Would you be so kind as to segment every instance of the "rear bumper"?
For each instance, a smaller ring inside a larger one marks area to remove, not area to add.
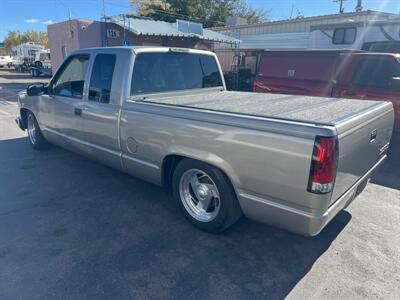
[[[358,194],[358,186],[361,188],[363,183],[370,177],[372,172],[383,163],[387,156],[385,154],[374,166],[349,189],[335,202],[325,211],[321,212],[313,212],[313,213],[296,208],[281,204],[244,193],[239,195],[239,201],[245,216],[251,219],[266,223],[298,233],[307,236],[313,236],[318,234],[341,210],[345,208],[355,199]]]
[[[22,118],[20,116],[16,118],[15,121],[20,129],[24,131],[26,129],[26,125]]]

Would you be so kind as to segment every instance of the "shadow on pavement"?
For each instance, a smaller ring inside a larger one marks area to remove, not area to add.
[[[342,211],[317,237],[308,238],[244,219],[225,233],[217,235],[207,234],[196,229],[186,222],[174,201],[165,190],[106,167],[79,156],[55,147],[45,151],[35,151],[30,148],[25,138],[0,141],[0,190],[2,194],[0,206],[0,290],[4,299],[13,298],[66,298],[70,299],[171,298],[196,299],[212,298],[237,299],[269,299],[284,298],[312,267],[314,263],[329,247],[352,217],[348,212]]]
[[[372,177],[371,182],[387,187],[400,190],[400,133],[398,133],[392,137],[391,146],[389,152],[388,158],[384,164]]]
[[[28,73],[17,73],[15,74],[1,74],[1,76],[2,78],[10,80],[15,79],[22,80],[29,79],[33,79],[33,77]]]
[[[0,101],[2,100],[13,101],[17,101],[18,97],[18,92],[23,91],[21,90],[26,90],[27,88],[31,83],[0,83]]]
[[[37,79],[38,80],[42,80],[47,81],[51,78],[49,77],[42,76],[38,77],[34,77],[28,73],[20,73],[16,74],[1,74],[1,77],[5,79],[12,80],[14,79],[19,80],[27,80],[25,79],[33,80]]]

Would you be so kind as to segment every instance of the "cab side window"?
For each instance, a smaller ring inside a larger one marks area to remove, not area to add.
[[[396,78],[400,77],[400,71],[397,63],[392,59],[385,57],[365,57],[360,59],[357,69],[353,77],[352,82],[356,86],[377,88],[384,89],[388,89],[392,90],[394,87],[392,86],[393,82]]]
[[[116,56],[112,54],[98,54],[95,59],[93,67],[90,81],[89,94],[88,100],[101,103],[110,103],[110,97],[112,82],[116,59]]]
[[[74,56],[69,59],[56,77],[52,83],[51,88],[52,94],[65,97],[80,99],[82,99],[83,95],[84,82],[88,65],[89,57],[88,55],[77,55],[79,56]]]

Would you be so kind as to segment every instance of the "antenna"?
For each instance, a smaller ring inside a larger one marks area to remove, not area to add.
[[[341,14],[344,13],[344,2],[348,0],[335,0],[332,2],[339,3],[340,3],[339,13]]]

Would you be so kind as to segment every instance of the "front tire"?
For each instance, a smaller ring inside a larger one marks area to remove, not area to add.
[[[39,150],[47,148],[49,144],[48,143],[46,139],[44,137],[40,129],[37,121],[33,113],[32,112],[28,112],[26,116],[26,120],[28,137],[29,142],[34,149]]]
[[[205,163],[189,159],[183,159],[177,166],[174,172],[172,180],[172,188],[173,194],[187,220],[200,229],[205,231],[214,233],[223,231],[235,223],[241,217],[242,213],[232,185],[226,175],[218,169]]]

